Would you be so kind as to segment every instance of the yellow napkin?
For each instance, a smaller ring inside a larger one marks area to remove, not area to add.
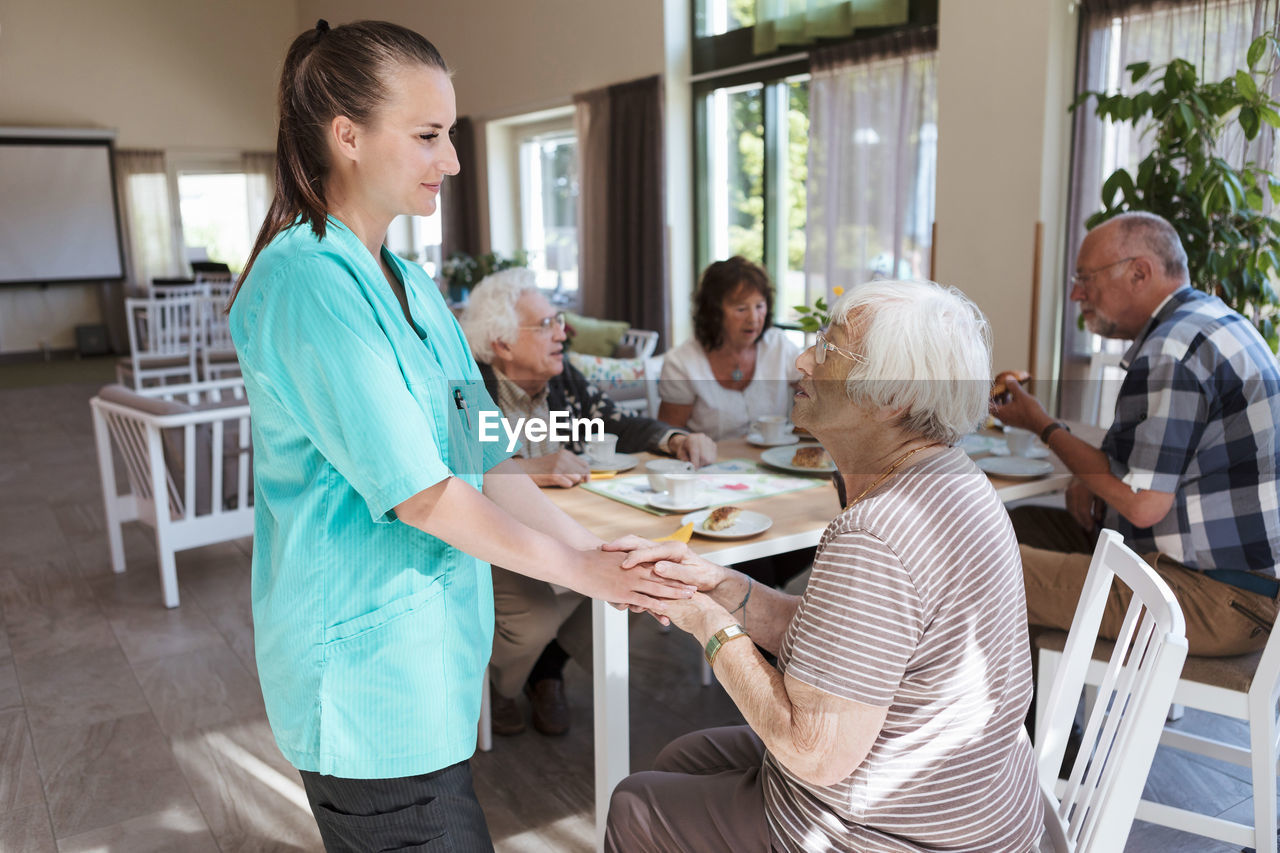
[[[678,541],[686,544],[690,541],[694,524],[691,522],[685,524],[668,536],[658,538],[653,541]]]
[[[601,480],[613,478],[617,476],[618,471],[607,471],[603,472],[592,472],[590,476],[590,480]]]

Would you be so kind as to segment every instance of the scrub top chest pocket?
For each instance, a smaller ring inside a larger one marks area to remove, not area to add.
[[[481,488],[486,465],[482,446],[479,441],[480,413],[487,405],[487,395],[479,381],[448,381],[448,403],[446,407],[448,427],[447,463],[453,472],[477,488]]]

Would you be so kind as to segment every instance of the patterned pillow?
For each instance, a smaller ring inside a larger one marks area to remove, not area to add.
[[[568,356],[569,363],[584,375],[587,380],[596,386],[616,402],[621,401],[645,398],[645,360],[640,358],[612,358],[569,351]]]

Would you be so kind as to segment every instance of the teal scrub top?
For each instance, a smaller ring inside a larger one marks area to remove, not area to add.
[[[252,600],[257,663],[268,719],[283,755],[298,769],[347,778],[391,778],[430,772],[467,759],[474,751],[483,681],[494,627],[490,566],[396,519],[394,506],[450,476],[481,489],[483,473],[506,457],[503,442],[478,442],[479,412],[497,409],[484,388],[464,335],[425,271],[382,250],[405,287],[413,328],[375,260],[352,232],[331,216],[323,240],[301,223],[283,232],[260,254],[233,305],[229,318],[252,412],[255,494]]]

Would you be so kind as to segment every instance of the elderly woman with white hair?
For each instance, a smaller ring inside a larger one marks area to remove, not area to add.
[[[748,725],[696,732],[673,741],[658,757],[652,771],[633,774],[615,789],[609,813],[606,850],[1026,851],[1037,841],[1042,817],[1031,746],[1021,730],[1032,692],[1021,564],[1010,521],[991,484],[954,443],[985,418],[991,361],[988,324],[976,306],[954,289],[922,282],[878,282],[857,287],[834,304],[830,326],[797,361],[802,374],[793,419],[820,439],[842,474],[847,501],[823,535],[804,596],[788,596],[700,558],[685,545],[624,539],[608,547],[632,550],[626,565],[654,562],[656,573],[696,585],[702,592],[668,610],[671,620],[702,643],[715,674],[739,708]],[[777,654],[776,669],[756,648]]]

